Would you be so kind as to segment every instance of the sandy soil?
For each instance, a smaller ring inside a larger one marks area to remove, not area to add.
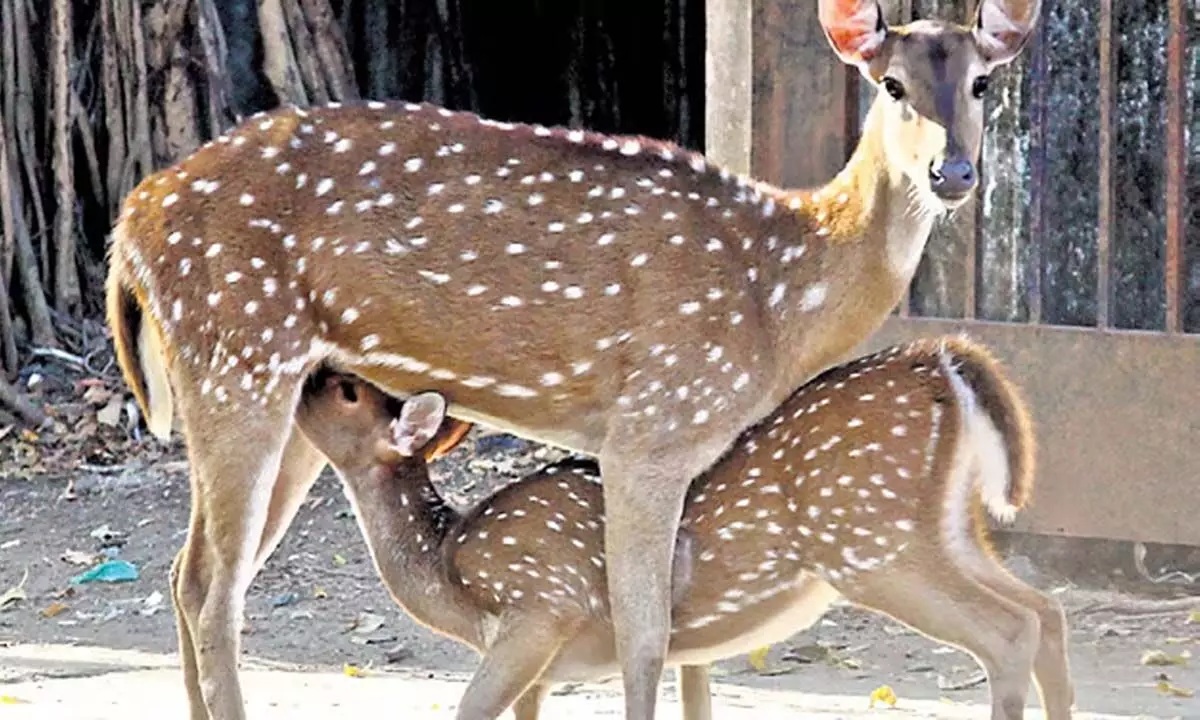
[[[130,682],[183,715],[182,686],[171,658],[176,640],[166,578],[171,558],[184,539],[188,500],[186,467],[175,447],[105,468],[89,467],[74,474],[76,499],[63,499],[64,478],[53,474],[0,481],[0,594],[26,579],[19,599],[0,599],[0,716],[19,718],[138,718],[128,704]],[[366,697],[418,716],[449,717],[475,654],[412,623],[389,600],[373,572],[352,514],[336,480],[327,473],[318,483],[285,540],[250,590],[244,646],[251,672],[249,702],[256,707],[363,708]],[[971,657],[931,642],[883,618],[851,608],[836,608],[814,627],[772,647],[765,670],[754,670],[744,657],[728,659],[716,668],[721,717],[748,717],[750,709],[787,709],[798,717],[843,717],[866,711],[869,693],[884,683],[894,687],[902,714],[911,717],[981,717],[988,692]],[[1200,671],[1188,656],[1200,649],[1200,624],[1188,612],[1094,612],[1097,603],[1130,601],[1113,593],[1061,586],[1018,556],[1009,562],[1019,576],[1057,593],[1070,613],[1072,658],[1081,712],[1161,718],[1200,718],[1200,699],[1180,697],[1160,687],[1165,682],[1180,692],[1200,689]],[[505,436],[476,437],[435,469],[451,500],[466,503],[553,455]],[[618,680],[601,685],[560,687],[551,707],[581,715],[619,716]],[[68,584],[101,552],[135,565],[140,577],[128,582]],[[1148,650],[1184,664],[1160,666],[1142,664]],[[345,663],[368,669],[366,679],[341,676]],[[147,652],[120,655],[120,662],[104,660],[113,650]],[[275,717],[266,708],[254,717]]]

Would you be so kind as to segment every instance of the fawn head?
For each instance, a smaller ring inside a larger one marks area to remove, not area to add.
[[[965,202],[978,183],[977,164],[982,143],[984,124],[983,100],[991,71],[1016,59],[1032,35],[1040,10],[1041,0],[980,0],[974,20],[969,26],[924,20],[893,28],[886,26],[878,0],[819,0],[819,17],[828,41],[843,62],[853,66],[882,91],[882,144],[888,166],[906,174],[927,206],[953,209]]]
[[[328,460],[341,471],[353,473],[377,467],[392,468],[404,462],[428,462],[448,453],[462,440],[472,425],[446,418],[446,404],[441,395],[431,392],[417,394],[402,402],[362,380],[333,373],[326,373],[310,379],[296,413],[296,421],[305,435]]]

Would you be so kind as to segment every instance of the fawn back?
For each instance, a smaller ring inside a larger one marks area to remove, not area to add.
[[[674,664],[701,665],[782,639],[808,626],[839,594],[976,653],[1005,689],[1001,704],[1020,691],[1021,652],[1042,654],[1039,682],[1057,718],[1070,701],[1061,612],[1053,601],[1010,578],[994,560],[982,521],[984,511],[1005,522],[1028,500],[1033,485],[1034,445],[1030,421],[1021,396],[986,349],[963,338],[948,337],[895,346],[835,367],[801,388],[761,423],[746,430],[731,452],[692,485],[684,511],[674,565],[674,624],[668,660]],[[617,671],[603,550],[604,502],[594,461],[572,460],[550,466],[495,492],[437,536],[443,547],[432,552],[445,566],[439,581],[453,585],[461,604],[455,612],[492,629],[474,640],[485,655],[506,653],[506,628],[535,616],[558,625],[540,683],[592,679]],[[383,439],[394,454],[413,455],[418,476],[400,474],[391,492],[417,495],[429,447],[448,447],[445,440],[420,447],[438,431],[444,406],[436,394],[424,393],[410,399],[396,420],[396,406],[378,389],[346,380],[363,412],[344,420],[327,396],[304,399],[301,424],[354,488],[361,485],[371,463],[343,457],[359,453],[360,437]],[[1032,620],[1046,627],[1017,645],[977,628],[979,612],[1001,613],[995,624],[1011,620],[1018,636]],[[933,610],[975,618],[966,632]],[[920,593],[945,593],[953,599],[932,604]],[[381,556],[394,559],[407,552],[393,544]],[[410,578],[391,572],[393,592]],[[1011,669],[997,657],[1016,657]],[[385,527],[378,536],[399,535]]]

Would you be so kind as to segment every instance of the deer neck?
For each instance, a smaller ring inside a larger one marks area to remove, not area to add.
[[[376,466],[363,475],[347,480],[349,495],[378,573],[396,602],[418,621],[472,644],[479,640],[479,620],[472,608],[462,602],[460,589],[451,586],[445,568],[443,545],[449,531],[459,520],[459,514],[445,502],[430,480],[428,471],[423,462],[405,461],[393,467]]]
[[[786,390],[837,361],[882,324],[911,281],[939,211],[930,206],[906,175],[888,164],[884,146],[884,99],[878,98],[870,109],[859,144],[845,167],[834,179],[819,188],[777,191],[765,203],[774,202],[774,218],[768,219],[768,242],[760,248],[758,285],[769,322],[776,323],[776,337],[780,338]]]

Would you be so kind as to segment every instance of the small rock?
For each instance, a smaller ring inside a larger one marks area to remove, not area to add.
[[[115,427],[119,425],[122,411],[122,402],[120,397],[114,395],[106,405],[97,412],[96,419],[100,424],[111,427]]]
[[[284,607],[294,604],[298,599],[297,593],[293,592],[286,592],[272,597],[270,603],[272,606],[277,608]]]
[[[962,680],[953,680],[939,674],[937,678],[937,685],[940,690],[947,692],[963,690],[968,689],[982,685],[987,682],[987,677],[985,672],[977,672],[976,673]]]
[[[361,645],[372,645],[388,643],[396,641],[396,634],[384,631],[364,634],[358,633],[352,634],[350,638],[351,642]]]
[[[402,662],[413,657],[412,651],[407,648],[402,644],[397,644],[384,652],[384,661],[388,664],[394,664]]]

